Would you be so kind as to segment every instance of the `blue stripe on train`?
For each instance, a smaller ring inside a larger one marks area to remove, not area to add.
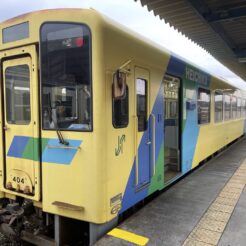
[[[64,146],[62,143],[61,145],[58,139],[50,139],[46,147],[43,152],[42,157],[42,161],[48,163],[62,164],[69,165],[71,164],[78,150],[78,149],[82,142],[81,140],[65,140],[70,143],[69,144],[68,146]]]
[[[246,133],[246,118],[244,121],[244,133]]]
[[[183,78],[184,75],[185,77],[185,71],[186,65],[183,61],[176,57],[172,56],[170,59],[167,69],[166,73],[167,73],[174,76],[181,78]]]
[[[191,170],[192,166],[193,159],[195,152],[197,142],[199,133],[199,128],[197,124],[197,110],[192,110],[194,111],[188,111],[187,114],[186,123],[183,131],[182,138],[182,152],[181,150],[182,156],[182,163],[181,161],[182,167],[181,169],[183,174]],[[196,93],[193,94],[196,96]]]
[[[65,146],[61,144],[58,139],[48,139],[47,143],[43,147],[42,158],[42,162],[57,164],[61,164],[70,165],[78,150],[78,149],[82,142],[82,140],[66,140],[69,142],[69,146]],[[33,140],[37,140],[37,138],[30,137],[26,136],[14,136],[8,151],[7,156],[10,157],[20,158],[32,160],[39,161],[39,155],[35,156],[35,151],[38,146],[34,146],[38,144]],[[25,153],[31,145],[30,151],[26,155]]]
[[[14,136],[14,137],[8,151],[7,156],[9,156],[18,158],[22,158],[22,155],[24,151],[29,140],[29,137],[25,136]]]

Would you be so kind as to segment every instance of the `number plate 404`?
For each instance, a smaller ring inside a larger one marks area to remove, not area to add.
[[[26,190],[28,186],[28,193],[32,193],[33,191],[33,186],[34,186],[29,176],[26,172],[14,169],[12,169],[7,177],[7,181],[6,186],[8,188],[10,188],[16,191],[24,191],[25,194],[27,192],[25,192]]]
[[[25,179],[22,177],[14,176],[12,180],[14,181],[12,182],[15,182],[19,184],[20,183],[25,184]]]

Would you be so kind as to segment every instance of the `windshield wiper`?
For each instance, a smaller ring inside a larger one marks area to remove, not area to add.
[[[64,139],[60,130],[57,125],[56,127],[56,132],[59,140],[59,144],[60,143],[64,145],[67,145],[68,147],[69,143],[69,142]]]
[[[64,139],[60,130],[58,126],[57,115],[57,109],[56,105],[55,108],[52,108],[51,101],[51,96],[49,92],[48,97],[48,106],[49,104],[48,110],[50,114],[50,118],[53,122],[55,128],[59,141],[59,143],[65,145],[69,145],[69,142]]]
[[[57,107],[53,108],[50,105],[51,117],[52,122],[53,120],[54,125],[59,141],[59,143],[65,145],[69,145],[69,142],[65,140],[58,126],[57,113]]]

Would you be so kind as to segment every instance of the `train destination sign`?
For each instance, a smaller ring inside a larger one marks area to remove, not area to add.
[[[205,74],[200,72],[200,71],[192,69],[192,68],[187,66],[186,69],[186,74],[185,72],[186,79],[190,80],[202,85],[207,86],[208,86],[209,78],[209,76]]]

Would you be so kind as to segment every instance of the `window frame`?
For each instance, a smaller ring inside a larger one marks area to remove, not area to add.
[[[93,132],[94,130],[94,114],[93,109],[94,101],[93,84],[93,80],[92,71],[93,73],[92,66],[93,66],[92,59],[92,41],[93,37],[92,36],[92,32],[90,26],[85,23],[74,22],[68,21],[46,21],[41,24],[39,30],[39,58],[40,70],[39,74],[40,86],[40,103],[39,108],[41,116],[40,117],[41,130],[50,131],[55,131],[58,129],[44,128],[43,126],[42,101],[43,90],[42,83],[42,68],[41,64],[42,60],[42,53],[41,36],[42,38],[41,32],[44,25],[49,24],[71,24],[86,27],[88,31],[90,36],[89,45],[89,71],[88,69],[90,81],[91,97],[91,103],[90,107],[91,113],[91,127],[89,130],[83,129],[85,130],[79,130],[63,129],[59,129],[59,131],[78,132]]]
[[[211,90],[207,88],[202,87],[198,87],[197,92],[197,124],[200,126],[207,125],[211,124]],[[209,121],[205,123],[199,123],[199,115],[198,108],[198,104],[199,90],[201,90],[209,92],[209,99],[210,97],[209,104]]]

